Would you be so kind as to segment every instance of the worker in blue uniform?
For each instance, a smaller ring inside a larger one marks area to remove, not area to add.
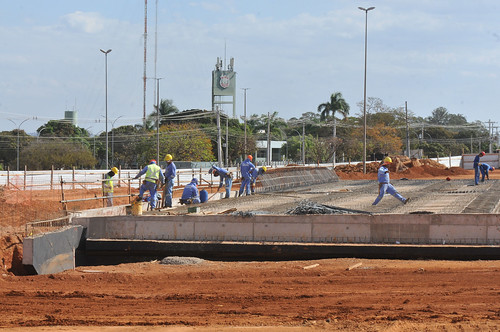
[[[165,160],[167,164],[164,175],[165,179],[165,183],[164,194],[165,199],[164,203],[164,207],[172,207],[172,199],[174,183],[176,175],[176,166],[174,162],[173,163],[173,158],[171,154],[167,154],[165,157]]]
[[[198,183],[198,179],[197,178],[193,178],[190,183],[185,186],[182,196],[180,200],[182,205],[183,204],[198,204],[201,202],[200,199],[199,192],[197,187]]]
[[[481,181],[482,182],[484,182],[486,176],[487,180],[489,180],[489,171],[494,171],[495,169],[495,168],[486,163],[482,163],[480,166],[480,171],[482,176]]]
[[[475,185],[478,185],[479,183],[480,171],[481,162],[480,164],[480,158],[484,156],[486,152],[482,151],[474,158],[473,164],[474,172],[475,177],[474,178]]]
[[[156,160],[152,159],[150,163],[141,170],[133,179],[138,179],[141,175],[145,174],[145,179],[141,185],[138,200],[142,200],[144,192],[148,190],[151,198],[150,202],[151,210],[156,209],[157,199],[157,188],[164,183],[164,177],[160,167],[156,164]]]
[[[406,204],[409,202],[410,198],[405,198],[399,194],[392,184],[390,184],[390,181],[388,165],[392,163],[392,159],[389,157],[385,157],[378,171],[379,194],[375,200],[371,205],[377,205],[380,200],[384,197],[385,193],[388,193],[392,195],[403,203]]]
[[[232,182],[232,172],[229,171],[223,168],[218,167],[214,165],[209,169],[209,174],[211,174],[215,177],[219,176],[220,178],[220,183],[218,188],[218,192],[221,188],[225,183],[225,198],[230,198],[231,194]]]
[[[260,168],[259,169],[255,168],[252,170],[251,175],[251,186],[250,184],[251,190],[251,194],[254,195],[255,193],[255,184],[258,176],[262,175],[263,174],[267,171],[267,167],[265,166],[264,166]]]
[[[242,162],[240,167],[241,175],[241,185],[239,191],[238,196],[242,196],[244,190],[246,195],[250,195],[251,173],[254,168],[255,170],[255,166],[252,162],[253,158],[251,155],[248,155],[246,159]]]

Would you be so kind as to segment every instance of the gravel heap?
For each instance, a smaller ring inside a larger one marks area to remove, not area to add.
[[[349,209],[336,207],[320,204],[307,200],[300,201],[298,206],[292,209],[287,211],[286,214],[291,215],[297,215],[318,214],[371,214],[371,213],[364,211],[353,210]]]
[[[171,265],[191,265],[200,264],[204,262],[204,260],[199,258],[193,257],[186,257],[172,256],[168,256],[170,257],[166,257],[161,260],[160,264]]]

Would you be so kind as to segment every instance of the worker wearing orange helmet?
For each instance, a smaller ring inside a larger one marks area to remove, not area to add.
[[[490,166],[491,165],[485,163],[481,163],[480,168],[481,176],[482,174],[481,182],[484,182],[486,176],[487,180],[489,180],[489,171],[494,171],[495,169],[494,167]]]
[[[405,198],[397,192],[397,191],[394,187],[390,182],[389,172],[388,165],[392,164],[392,159],[389,157],[385,157],[381,164],[378,172],[379,194],[375,200],[371,205],[377,205],[378,203],[383,197],[387,192],[405,204],[409,202],[410,198]]]
[[[241,185],[239,191],[238,196],[242,196],[244,190],[246,195],[250,195],[251,176],[251,172],[255,169],[255,165],[252,162],[253,158],[252,155],[248,155],[246,159],[242,162],[240,167],[241,175]]]
[[[480,164],[480,158],[484,156],[486,152],[482,151],[474,158],[473,165],[475,175],[474,179],[475,185],[478,185],[479,183],[480,171],[481,162]]]

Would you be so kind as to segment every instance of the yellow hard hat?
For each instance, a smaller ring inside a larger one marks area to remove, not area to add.
[[[383,161],[385,163],[392,163],[392,159],[389,157],[385,157]]]
[[[265,166],[262,167],[262,168],[265,173],[267,171],[267,167]]]
[[[165,161],[171,161],[173,158],[171,154],[167,154],[165,157]]]
[[[118,169],[117,167],[113,167],[112,169],[111,167],[111,171],[115,174],[117,174],[119,170]]]

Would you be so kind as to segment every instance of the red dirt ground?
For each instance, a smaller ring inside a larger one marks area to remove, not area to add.
[[[0,223],[0,327],[21,331],[28,327],[36,327],[51,331],[95,331],[131,328],[135,331],[159,330],[178,331],[206,330],[215,331],[237,330],[254,331],[324,330],[345,331],[500,331],[500,261],[412,261],[337,259],[279,262],[221,262],[207,261],[198,265],[169,266],[151,262],[105,266],[84,267],[54,275],[36,276],[23,276],[22,255],[22,239],[24,235],[24,221],[35,216],[56,215],[61,213],[57,195],[31,192],[28,197],[20,197],[19,191],[14,194],[4,190],[1,197]],[[392,178],[473,178],[473,172],[457,168],[437,170],[431,166],[411,167],[400,173],[391,173]],[[341,179],[376,179],[376,173],[365,174],[336,171]],[[9,211],[27,219],[7,219]],[[500,174],[493,172],[489,177],[499,179]],[[357,262],[363,265],[349,270]]]

